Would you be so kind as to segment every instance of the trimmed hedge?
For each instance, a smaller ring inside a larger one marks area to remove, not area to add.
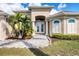
[[[53,34],[48,36],[52,37],[50,38],[54,38],[67,40],[79,40],[79,35],[73,34]]]

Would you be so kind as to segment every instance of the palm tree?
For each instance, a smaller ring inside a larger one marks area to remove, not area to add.
[[[33,30],[32,27],[32,22],[30,18],[26,15],[23,15],[22,20],[22,26],[23,24],[22,30],[23,28],[23,33],[25,36],[32,35]]]
[[[28,34],[32,34],[32,30],[33,32],[32,28],[32,24],[31,20],[27,15],[20,13],[16,13],[16,15],[13,15],[9,17],[9,22],[11,26],[12,26],[16,33],[16,36],[20,36],[18,35],[23,34],[21,35],[22,37]]]
[[[12,26],[16,33],[16,36],[20,35],[19,34],[20,23],[19,25],[19,23],[21,19],[22,14],[20,13],[16,13],[16,15],[13,15],[9,16],[9,20],[8,21],[11,26]],[[17,28],[14,26],[18,25],[18,28]]]

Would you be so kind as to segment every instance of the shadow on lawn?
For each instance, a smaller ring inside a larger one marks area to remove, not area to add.
[[[38,48],[35,47],[37,46],[32,45],[34,44],[29,43],[26,41],[19,39],[21,40],[16,40],[7,42],[0,44],[0,46],[9,45],[13,43],[21,42],[25,44],[25,45],[30,47],[29,50],[34,54],[37,56],[49,56],[43,52]]]
[[[29,48],[29,50],[37,56],[49,56],[47,54],[43,53],[40,49],[34,48]]]
[[[39,49],[40,48],[35,48],[36,47],[32,44],[24,41],[21,41],[27,46],[28,44],[29,47],[33,47],[33,48],[29,48],[30,51],[37,56],[48,56],[50,55],[46,54]]]

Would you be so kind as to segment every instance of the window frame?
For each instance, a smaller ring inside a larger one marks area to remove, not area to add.
[[[61,20],[59,19],[55,19],[53,20],[52,21],[52,33],[55,33],[53,28],[55,28],[53,26],[57,24],[58,26],[59,24],[59,31],[58,29],[59,32],[57,33],[61,33]],[[53,22],[58,21],[60,23],[56,23],[56,24]]]

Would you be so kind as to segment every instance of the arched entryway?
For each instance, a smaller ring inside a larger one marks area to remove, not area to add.
[[[36,33],[39,33],[44,34],[45,32],[45,16],[36,16],[35,19],[35,21]]]

